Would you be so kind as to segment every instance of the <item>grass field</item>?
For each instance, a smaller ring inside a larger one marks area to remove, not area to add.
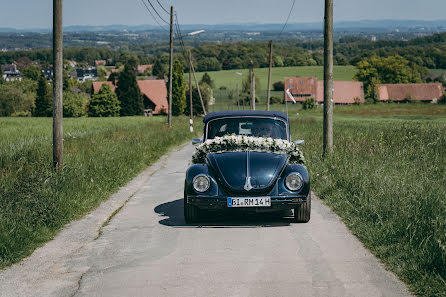
[[[446,296],[446,190],[446,106],[424,104],[401,106],[395,104],[390,107],[383,106],[362,106],[336,107],[334,119],[334,154],[326,159],[322,159],[322,118],[321,109],[308,112],[294,108],[290,115],[292,119],[292,131],[294,139],[305,139],[306,144],[304,152],[311,175],[312,188],[343,220],[358,238],[394,272],[409,285],[416,294],[422,296]]]
[[[96,207],[101,202],[168,151],[172,147],[192,139],[187,118],[174,118],[174,127],[170,132],[166,126],[166,117],[130,117],[128,118],[84,118],[64,120],[64,170],[60,175],[52,170],[52,120],[48,118],[0,118],[0,206],[0,269],[10,265],[29,255],[34,249],[49,240],[67,223],[84,215]],[[197,136],[201,130],[197,120]]]
[[[323,66],[298,66],[296,67],[278,67],[272,69],[272,74],[271,83],[279,81],[283,82],[285,77],[293,77],[297,76],[308,77],[318,77],[319,79],[323,79]],[[242,70],[234,70],[212,71],[208,73],[215,82],[215,89],[218,89],[223,86],[229,89],[236,89],[237,85],[241,88],[243,78],[248,76],[249,71],[247,68]],[[352,66],[334,66],[334,80],[344,80],[351,81],[356,72],[356,68]],[[255,75],[260,78],[260,81],[262,89],[266,90],[267,88],[268,68],[256,68],[254,71]],[[197,79],[201,80],[203,72],[197,72]],[[242,75],[236,74],[241,73]]]

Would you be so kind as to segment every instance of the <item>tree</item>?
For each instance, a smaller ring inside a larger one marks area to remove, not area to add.
[[[249,74],[243,79],[242,84],[242,92],[245,93],[250,94],[251,79]],[[260,78],[257,76],[255,76],[255,92],[257,95],[261,93],[262,87],[261,89]]]
[[[89,103],[89,116],[98,117],[112,117],[119,116],[121,107],[120,108],[120,103],[116,94],[112,91],[111,87],[107,84],[103,84],[101,88],[98,93],[93,95]]]
[[[200,81],[200,83],[204,83],[211,87],[212,88],[216,87],[214,82],[210,76],[207,72],[205,72]]]
[[[204,113],[199,95],[197,88],[193,87],[192,90],[192,94],[193,114],[196,115],[203,115]],[[199,83],[201,93],[206,110],[208,110],[208,104],[211,97],[211,94],[212,90],[210,86],[204,83]],[[187,103],[184,112],[185,115],[190,115],[190,103],[189,90],[187,90],[186,95],[186,101]]]
[[[100,81],[104,81],[106,80],[107,72],[107,68],[106,70],[105,66],[100,65],[98,68],[97,66],[98,78]]]
[[[156,59],[156,60],[153,66],[152,71],[152,75],[155,76],[160,79],[164,79],[165,74],[165,70],[163,65],[160,59]]]
[[[142,97],[136,80],[136,65],[132,63],[126,63],[123,71],[120,73],[116,92],[121,107],[120,112],[121,116],[125,116],[142,115],[144,109]]]
[[[377,91],[377,85],[385,83],[418,83],[422,81],[421,77],[424,71],[423,69],[411,63],[401,56],[395,55],[396,56],[384,57],[373,56],[362,59],[357,65],[358,72],[356,74],[354,78],[364,83],[364,88],[366,91],[366,96],[374,100],[378,100]]]
[[[30,66],[26,68],[22,71],[22,73],[23,77],[36,81],[38,80],[41,74],[39,67],[35,66]]]
[[[87,115],[87,102],[88,98],[85,96],[79,93],[75,93],[70,91],[65,91],[63,95],[63,116],[66,117],[82,117]]]
[[[177,116],[183,114],[184,110],[186,106],[186,97],[185,90],[186,92],[186,87],[184,83],[184,70],[182,64],[176,59],[173,65],[172,80],[172,115]]]
[[[52,116],[52,97],[50,91],[47,80],[46,79],[43,75],[40,75],[38,81],[37,94],[35,102],[35,107],[34,111],[33,116],[42,117],[48,117]]]
[[[32,93],[27,91],[22,88],[22,85],[15,82],[7,83],[0,84],[0,116],[29,116],[33,107],[34,97]]]
[[[198,60],[197,65],[197,71],[219,71],[222,69],[222,65],[218,60],[216,57],[205,57],[203,58]]]
[[[284,82],[282,81],[278,81],[274,83],[273,82],[273,87],[274,91],[284,91]]]

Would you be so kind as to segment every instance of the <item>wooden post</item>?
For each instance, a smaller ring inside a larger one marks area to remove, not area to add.
[[[192,63],[191,56],[191,52],[189,49],[189,87],[190,105],[190,132],[193,133],[193,100],[192,83],[192,69],[191,65]]]
[[[53,165],[56,170],[61,171],[63,167],[63,115],[62,111],[63,105],[63,21],[62,0],[53,0],[53,69],[54,73],[53,84]]]
[[[324,31],[324,116],[323,139],[323,151],[324,155],[332,153],[333,149],[333,0],[325,0],[325,8]]]
[[[255,110],[255,80],[253,68],[251,65],[250,70],[250,90],[251,100],[250,104],[251,110]]]
[[[237,100],[238,110],[240,110],[240,105],[239,92],[239,88],[237,83],[236,90],[237,96]]]
[[[169,100],[168,121],[168,125],[170,129],[172,126],[172,94],[173,66],[173,6],[171,6],[170,13],[170,49],[169,70]]]
[[[267,111],[271,110],[270,109],[270,105],[271,89],[271,75],[273,60],[272,52],[273,48],[273,42],[271,39],[270,44],[270,57],[269,55],[270,62],[268,76],[268,80],[267,97]]]
[[[199,83],[197,79],[196,74],[194,70],[194,65],[193,67],[192,58],[190,61],[190,64],[194,78],[196,85],[199,96],[201,103],[204,115],[206,115],[207,114],[201,92],[199,85]]]

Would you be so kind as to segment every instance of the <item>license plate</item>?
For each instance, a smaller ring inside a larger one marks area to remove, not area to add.
[[[228,197],[227,200],[227,206],[230,207],[267,207],[271,206],[271,198],[269,197],[244,197],[234,198]]]

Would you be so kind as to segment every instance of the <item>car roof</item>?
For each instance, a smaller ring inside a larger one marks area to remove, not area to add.
[[[245,116],[254,117],[267,117],[280,118],[288,122],[288,118],[287,115],[281,112],[275,111],[257,111],[248,110],[244,111],[228,111],[212,112],[208,114],[204,117],[203,121],[205,124],[210,121],[216,119],[220,118],[233,117],[241,117]]]

